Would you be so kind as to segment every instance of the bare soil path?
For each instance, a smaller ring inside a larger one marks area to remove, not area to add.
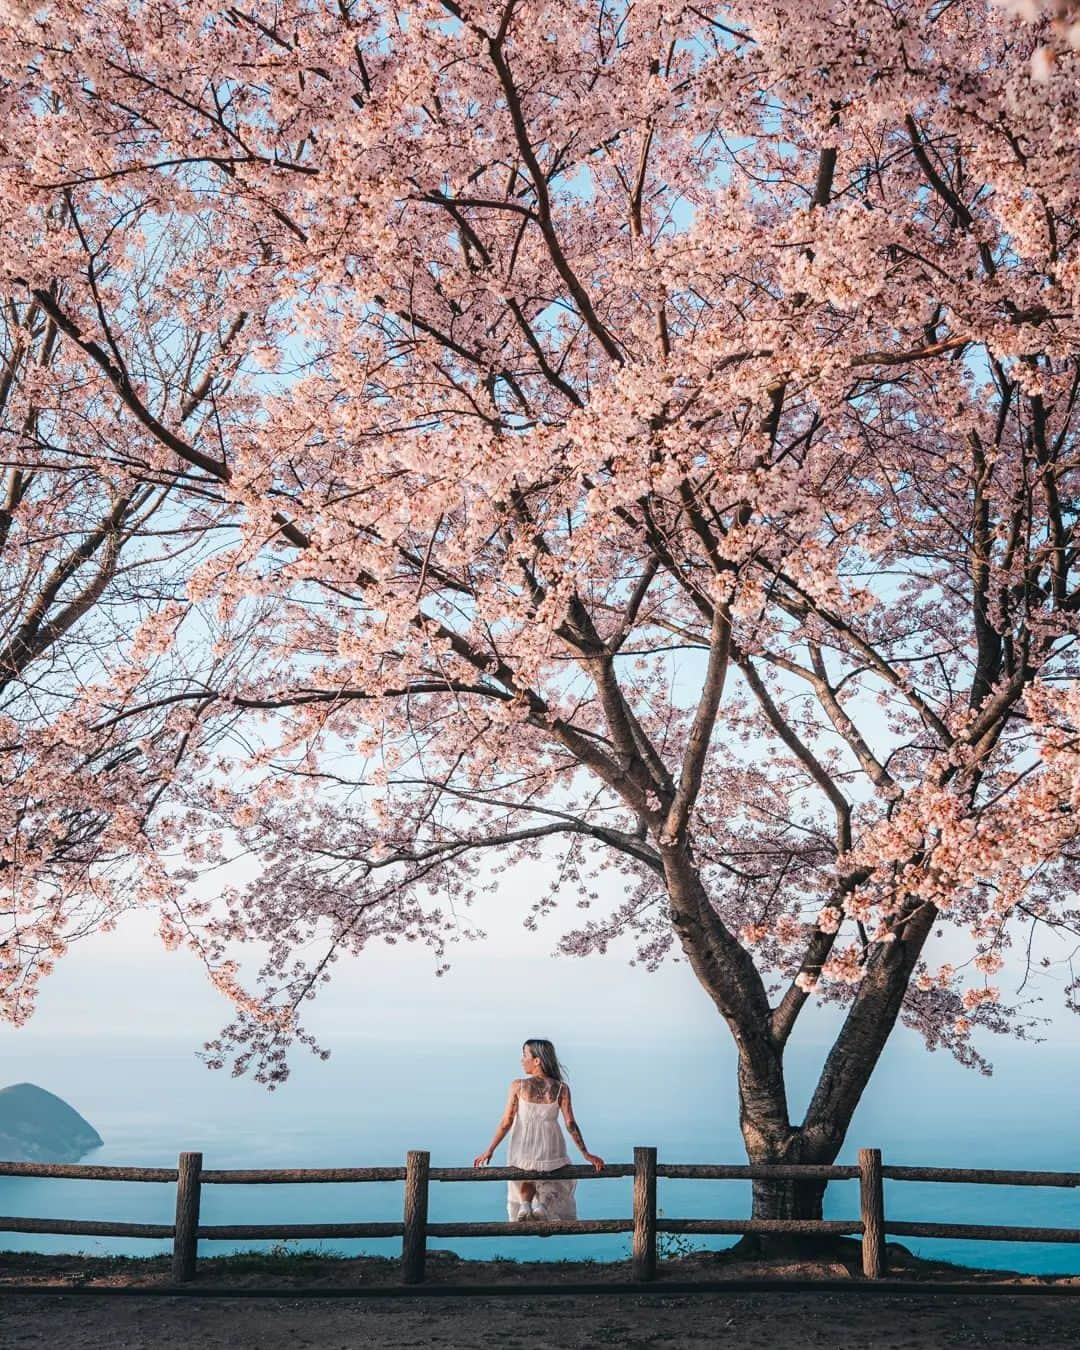
[[[928,1286],[904,1293],[865,1289],[856,1260],[747,1262],[726,1254],[699,1254],[665,1262],[656,1289],[610,1292],[610,1283],[627,1281],[629,1264],[472,1262],[445,1252],[430,1252],[425,1295],[389,1297],[377,1292],[396,1285],[401,1275],[396,1261],[296,1253],[283,1257],[256,1253],[199,1261],[199,1292],[172,1294],[168,1260],[53,1256],[0,1252],[0,1350],[391,1350],[425,1346],[445,1350],[647,1350],[652,1347],[783,1350],[951,1350],[955,1348],[1080,1347],[1080,1280],[969,1270],[920,1260],[890,1246],[890,1276]],[[830,1281],[829,1287],[791,1292],[775,1284],[780,1281]],[[709,1284],[720,1280],[733,1287],[687,1292],[675,1283]],[[982,1292],[980,1285],[1009,1283],[1007,1294]],[[963,1292],[929,1289],[962,1279]],[[609,1284],[608,1292],[578,1292],[589,1284]],[[324,1291],[325,1297],[301,1297],[301,1291]],[[552,1284],[574,1292],[546,1293]],[[1072,1296],[1042,1290],[1073,1289]],[[495,1292],[474,1295],[477,1285]]]
[[[956,1347],[1070,1347],[1080,1346],[1080,1298],[970,1295],[864,1295],[842,1292],[665,1295],[651,1294],[394,1299],[219,1298],[24,1294],[0,1295],[0,1344],[7,1350],[300,1350],[404,1349],[408,1347],[445,1347],[449,1350],[580,1350],[609,1346],[627,1350],[668,1347],[736,1347],[742,1350],[952,1350]]]

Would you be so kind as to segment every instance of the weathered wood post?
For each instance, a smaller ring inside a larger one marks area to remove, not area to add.
[[[656,1207],[657,1151],[655,1147],[634,1147],[634,1162],[632,1261],[632,1278],[636,1281],[650,1281],[655,1279],[657,1254],[656,1231]]]
[[[194,1278],[196,1265],[201,1186],[202,1152],[181,1152],[179,1156],[172,1266],[173,1282],[188,1282]]]
[[[863,1275],[869,1279],[878,1279],[886,1272],[884,1221],[884,1207],[881,1153],[879,1149],[860,1149],[858,1157],[860,1185],[860,1215],[863,1226],[862,1249]]]
[[[405,1285],[423,1282],[425,1274],[426,1239],[430,1153],[426,1151],[409,1151],[407,1155],[404,1200],[402,1262],[402,1278]]]

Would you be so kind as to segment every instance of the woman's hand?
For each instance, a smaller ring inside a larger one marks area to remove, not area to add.
[[[584,1156],[587,1162],[592,1165],[597,1172],[602,1171],[605,1165],[603,1159],[597,1155],[586,1152]]]
[[[490,1149],[475,1158],[473,1162],[473,1168],[485,1167],[490,1163],[493,1152],[494,1151]]]

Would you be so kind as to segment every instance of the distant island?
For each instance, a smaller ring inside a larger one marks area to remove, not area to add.
[[[20,1083],[0,1089],[0,1157],[6,1161],[75,1162],[89,1151],[102,1145],[103,1141],[94,1128],[72,1107],[58,1096],[30,1083]]]

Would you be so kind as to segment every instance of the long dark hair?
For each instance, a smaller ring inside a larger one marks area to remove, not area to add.
[[[566,1075],[556,1053],[554,1045],[550,1040],[542,1038],[530,1038],[523,1043],[523,1051],[538,1059],[545,1077],[562,1082],[566,1080]]]

